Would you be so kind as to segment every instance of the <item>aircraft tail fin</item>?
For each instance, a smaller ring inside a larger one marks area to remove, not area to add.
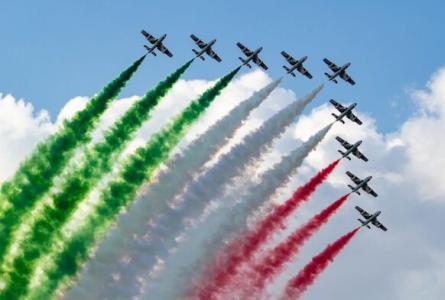
[[[252,67],[246,60],[241,57],[238,57],[239,59],[243,64],[244,66],[245,64],[248,68],[252,68]]]
[[[362,225],[363,226],[368,227],[366,228],[371,229],[371,228],[367,223],[365,226],[365,221],[361,220],[362,219],[357,219]]]
[[[338,151],[343,157],[349,159],[347,160],[351,160],[352,159],[348,156],[350,155],[346,156],[345,157],[345,152],[341,151],[343,150],[338,150]]]
[[[341,116],[339,116],[334,113],[330,114],[335,117],[333,118],[336,118],[336,120],[341,122],[341,123],[345,124],[345,121],[344,120],[339,117]]]
[[[149,52],[147,53],[151,53],[153,56],[157,56],[155,52],[153,51],[154,49],[149,47],[146,45],[144,45],[144,48]]]
[[[339,82],[337,80],[333,78],[333,76],[327,73],[323,73],[330,79],[328,80],[332,81],[337,84]]]
[[[291,72],[290,68],[286,67],[288,66],[283,65],[283,67],[287,72],[287,74],[289,74],[293,76],[294,77],[296,77],[295,73]]]
[[[353,191],[359,195],[361,195],[359,191],[354,189],[356,188],[354,187],[353,186],[348,184],[348,187]]]
[[[197,50],[193,49],[192,50],[195,54],[197,57],[199,53]],[[205,59],[203,55],[199,56],[200,59],[204,61]]]

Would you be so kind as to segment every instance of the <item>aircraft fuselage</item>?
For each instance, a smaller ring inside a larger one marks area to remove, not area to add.
[[[263,48],[261,47],[257,49],[254,52],[244,60],[243,65],[246,65],[255,58],[256,58],[258,54],[262,51]]]
[[[205,47],[200,50],[202,51],[199,51],[196,55],[197,58],[201,56],[211,49],[212,46],[216,43],[216,39],[214,39],[208,43]]]
[[[303,57],[290,67],[288,71],[287,70],[287,74],[290,74],[291,73],[301,66],[302,66],[302,64],[306,61],[308,57],[306,56]]]
[[[376,220],[379,215],[381,214],[381,211],[377,211],[377,212],[373,214],[370,218],[363,222],[362,221],[362,226],[365,227],[367,226],[375,220]]]
[[[148,53],[151,53],[161,45],[163,41],[166,37],[168,35],[164,34],[161,36],[160,36],[152,46],[153,47],[149,48]]]
[[[352,63],[348,63],[344,65],[339,69],[339,70],[332,75],[330,76],[329,81],[332,81],[333,80],[338,76],[347,70],[351,64]]]
[[[358,148],[362,143],[361,139],[360,141],[356,142],[350,149],[345,152],[344,153],[342,157],[345,158],[349,156],[351,154],[356,150],[358,149]]]
[[[343,112],[339,115],[338,114],[337,120],[341,120],[350,113],[351,113],[354,108],[356,107],[357,103],[354,103],[352,104]]]
[[[360,183],[354,187],[353,186],[351,194],[352,193],[356,192],[358,191],[366,186],[368,182],[372,179],[372,176],[369,176],[367,177]]]

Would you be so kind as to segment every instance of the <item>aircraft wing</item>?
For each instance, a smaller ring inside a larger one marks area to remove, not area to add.
[[[353,113],[352,112],[348,113],[346,117],[352,121],[360,125],[362,125],[362,121]]]
[[[208,49],[207,52],[207,54],[218,62],[221,62],[222,60],[212,49]]]
[[[346,81],[352,85],[355,85],[355,81],[345,72],[342,72],[340,75],[341,78]]]
[[[192,36],[190,36],[198,46],[199,47],[202,49],[203,48],[208,45],[203,41],[199,39],[196,35],[192,34],[190,35]]]
[[[340,137],[337,136],[336,139],[343,147],[349,150],[352,146],[352,145]]]
[[[371,223],[378,228],[384,231],[387,231],[387,228],[376,219],[374,219]]]
[[[170,57],[174,56],[173,55],[163,44],[159,44],[158,47],[159,51],[160,51]]]
[[[375,197],[379,196],[378,195],[372,188],[367,185],[363,187],[363,190],[369,194]]]
[[[284,51],[281,52],[282,55],[287,61],[289,63],[292,65],[296,64],[297,62],[298,61],[294,59],[291,55]]]
[[[141,33],[151,44],[154,44],[157,40],[157,38],[156,38],[144,30],[142,30]]]
[[[249,56],[253,54],[253,52],[241,43],[239,41],[236,45],[239,47],[246,56]]]
[[[360,207],[359,206],[355,206],[355,208],[365,219],[369,219],[371,216],[371,214],[370,214],[366,211]]]
[[[331,100],[329,101],[338,111],[342,113],[343,112],[346,110],[346,107],[345,107],[341,104],[337,102],[333,99],[329,99]]]
[[[336,72],[340,70],[340,67],[339,67],[334,63],[329,60],[330,59],[324,58],[323,60],[333,72]]]
[[[362,180],[349,171],[346,172],[346,173],[351,179],[354,183],[359,184],[363,181]]]
[[[260,67],[265,70],[269,69],[268,68],[268,67],[261,59],[256,56],[253,59],[254,62]]]
[[[362,160],[366,162],[368,161],[368,158],[362,153],[357,149],[354,152],[353,150],[353,155]]]
[[[309,73],[309,71],[302,66],[299,66],[297,69],[299,72],[310,79],[314,77]]]

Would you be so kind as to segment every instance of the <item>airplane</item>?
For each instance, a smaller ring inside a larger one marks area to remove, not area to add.
[[[291,66],[290,68],[286,66],[282,66],[287,72],[287,74],[291,74],[294,77],[296,77],[295,73],[292,72],[296,70],[302,74],[310,79],[313,77],[303,66],[303,63],[307,60],[307,56],[302,57],[298,60],[294,59],[291,55],[284,51],[281,52],[282,55],[287,61]]]
[[[368,158],[358,150],[358,147],[362,144],[361,140],[356,142],[355,144],[351,144],[346,141],[340,137],[338,136],[337,135],[336,140],[348,151],[344,152],[342,150],[338,150],[338,151],[342,156],[342,158],[347,158],[348,160],[352,160],[351,159],[349,155],[352,154],[358,158],[366,162],[368,161]]]
[[[333,113],[331,114],[337,119],[335,120],[342,122],[344,125],[345,123],[343,119],[345,116],[352,121],[358,124],[358,125],[362,125],[362,121],[353,113],[353,109],[357,106],[357,103],[354,103],[347,107],[346,107],[332,99],[331,98],[330,103],[340,112],[340,116]]]
[[[268,68],[265,64],[258,56],[258,54],[262,51],[262,47],[259,48],[254,51],[252,51],[245,46],[239,42],[235,45],[237,45],[247,57],[244,60],[241,56],[239,58],[243,64],[241,65],[246,65],[247,67],[252,68],[252,67],[249,63],[251,60],[261,68],[265,70],[269,69]]]
[[[202,55],[206,54],[217,61],[217,62],[221,62],[222,61],[220,57],[212,50],[212,46],[216,43],[216,39],[214,39],[208,43],[206,43],[193,34],[190,35],[192,36],[190,36],[200,49],[200,51],[193,49],[191,50],[197,55],[194,57],[198,58],[198,57],[203,60],[205,60],[204,56]]]
[[[362,225],[360,226],[369,228],[370,229],[372,228],[368,225],[371,224],[380,229],[387,232],[387,228],[378,221],[377,218],[381,213],[381,211],[378,211],[371,215],[371,214],[367,212],[363,209],[358,206],[355,206],[355,208],[365,219],[365,221],[361,219],[357,219]]]
[[[156,51],[156,49],[163,53],[169,57],[173,56],[171,52],[164,46],[163,42],[167,35],[165,34],[164,34],[158,38],[156,38],[144,30],[142,30],[141,33],[152,45],[151,47],[144,45],[144,46],[148,52],[155,56],[156,56],[155,49]]]
[[[355,85],[355,83],[353,79],[348,75],[346,71],[352,63],[348,63],[340,67],[326,58],[322,59],[334,73],[332,75],[327,73],[323,73],[329,78],[329,81],[332,81],[337,84],[338,82],[335,78],[338,76],[342,79],[351,84],[351,85]]]
[[[369,187],[368,183],[372,178],[372,176],[369,176],[364,179],[361,179],[356,176],[349,171],[345,172],[356,185],[354,188],[353,186],[348,184],[348,187],[352,190],[351,193],[357,193],[359,196],[360,194],[359,190],[361,189],[365,191],[367,193],[375,197],[377,197],[378,196],[376,192],[371,188]]]

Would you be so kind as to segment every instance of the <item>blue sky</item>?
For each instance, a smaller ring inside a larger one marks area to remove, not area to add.
[[[48,109],[54,117],[68,99],[80,95],[92,95],[123,68],[144,52],[142,46],[144,41],[139,32],[142,28],[156,35],[168,33],[166,44],[175,55],[171,60],[166,57],[150,58],[129,84],[123,95],[141,94],[192,55],[189,34],[193,32],[204,39],[219,38],[215,48],[223,58],[221,65],[210,61],[196,63],[186,75],[188,79],[211,79],[222,75],[238,63],[239,50],[234,45],[239,40],[251,47],[264,46],[262,57],[270,67],[269,75],[276,77],[283,74],[280,50],[286,50],[297,57],[308,55],[307,67],[316,77],[311,81],[301,77],[286,79],[284,86],[293,89],[298,95],[302,95],[324,79],[322,75],[326,68],[321,61],[325,56],[339,63],[352,62],[350,73],[358,83],[353,87],[341,83],[337,86],[329,84],[315,105],[332,97],[340,100],[359,101],[360,108],[377,119],[379,128],[385,132],[393,130],[412,113],[413,108],[406,95],[406,89],[422,87],[433,72],[443,65],[443,52],[445,41],[439,31],[443,26],[442,13],[445,7],[442,1],[238,1],[85,1],[58,1],[54,0],[1,2],[0,34],[2,41],[2,54],[0,58],[0,93],[10,93],[33,103],[37,109]]]

